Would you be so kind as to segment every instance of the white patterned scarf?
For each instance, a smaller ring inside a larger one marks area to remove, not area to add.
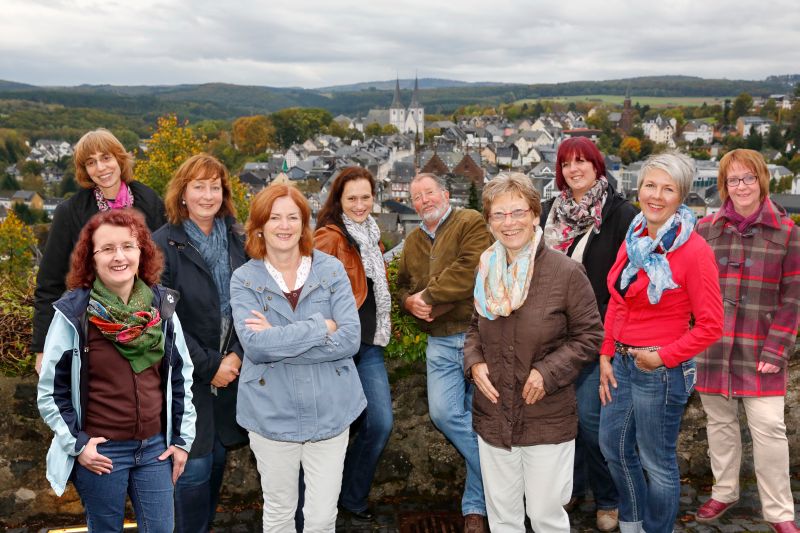
[[[387,346],[391,333],[391,300],[386,273],[386,268],[380,248],[380,229],[372,216],[368,215],[364,222],[358,224],[342,212],[342,220],[348,233],[359,245],[360,254],[366,277],[372,280],[377,313],[376,328],[373,343],[379,346]]]
[[[490,320],[508,316],[522,305],[527,298],[534,269],[535,254],[543,233],[541,228],[536,224],[532,241],[518,253],[515,259],[509,263],[506,249],[498,240],[482,253],[480,258],[474,291],[474,307],[480,315]]]

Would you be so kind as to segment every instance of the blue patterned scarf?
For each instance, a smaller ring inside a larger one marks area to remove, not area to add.
[[[198,251],[205,262],[211,273],[219,296],[221,317],[225,318],[231,316],[230,299],[230,286],[231,272],[230,268],[226,225],[221,218],[215,217],[211,233],[207,235],[190,219],[184,220],[183,227],[191,243]]]
[[[665,254],[675,250],[685,243],[689,238],[695,225],[696,220],[694,215],[686,205],[681,204],[676,213],[669,218],[658,231],[654,238],[641,235],[646,228],[646,221],[642,212],[636,216],[629,227],[625,240],[629,262],[621,274],[621,287],[625,288],[636,278],[638,271],[643,269],[650,279],[648,287],[648,298],[651,304],[657,304],[665,290],[679,288],[672,278],[671,268]]]

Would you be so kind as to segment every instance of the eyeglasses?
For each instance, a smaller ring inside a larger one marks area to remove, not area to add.
[[[102,154],[99,159],[99,162],[102,162],[105,166],[111,163],[112,159],[116,159],[112,155],[108,154]],[[84,165],[88,168],[92,168],[97,165],[98,161],[93,158],[88,158]]]
[[[99,249],[94,251],[93,255],[114,256],[118,250],[121,250],[124,255],[129,255],[139,250],[138,244],[130,242],[126,242],[119,245],[104,245]]]
[[[516,209],[510,212],[494,212],[489,215],[490,220],[497,223],[504,222],[507,216],[509,216],[514,220],[518,220],[523,219],[526,215],[526,214],[532,210],[530,208],[526,209]]]
[[[731,188],[737,188],[742,182],[746,185],[751,185],[757,182],[757,177],[753,175],[749,174],[741,177],[728,177],[725,181],[727,186]]]

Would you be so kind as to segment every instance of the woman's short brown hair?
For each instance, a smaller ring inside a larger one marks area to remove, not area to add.
[[[168,221],[173,224],[180,224],[189,217],[189,212],[183,200],[183,195],[189,183],[195,180],[209,180],[220,179],[223,191],[222,204],[215,217],[223,217],[228,215],[235,216],[235,210],[232,199],[232,193],[228,171],[224,164],[214,157],[206,153],[200,153],[189,158],[177,169],[167,186],[164,202]]]
[[[313,250],[313,234],[310,226],[311,210],[307,200],[297,188],[291,185],[281,184],[272,184],[265,188],[256,195],[251,203],[250,214],[245,226],[246,236],[245,248],[248,255],[252,258],[263,260],[267,255],[266,245],[263,234],[263,228],[269,219],[274,203],[278,198],[289,197],[298,207],[301,214],[302,224],[301,237],[299,243],[300,255],[309,256]]]
[[[769,170],[763,157],[759,152],[748,149],[735,149],[725,154],[720,160],[718,174],[718,189],[721,200],[724,202],[729,198],[726,181],[730,168],[734,163],[738,163],[754,173],[758,180],[760,192],[760,200],[764,200],[768,196],[770,179]]]
[[[132,170],[133,158],[125,149],[121,142],[109,131],[103,128],[99,128],[83,135],[76,145],[73,158],[76,172],[76,178],[80,186],[84,188],[92,188],[94,183],[89,176],[85,166],[88,159],[98,152],[111,155],[116,159],[120,168],[122,181],[127,183],[132,180],[133,174]]]
[[[491,213],[491,207],[493,202],[499,195],[507,193],[517,194],[527,202],[535,219],[540,216],[542,211],[540,197],[538,192],[533,185],[530,178],[524,174],[516,172],[504,172],[499,174],[484,185],[482,195],[482,209],[484,218],[487,222]]]
[[[70,269],[66,279],[66,284],[69,289],[80,288],[90,288],[96,278],[93,248],[93,235],[100,226],[107,225],[128,228],[136,238],[140,251],[138,277],[149,286],[158,283],[163,266],[163,257],[159,247],[153,241],[143,215],[135,209],[115,209],[98,213],[91,217],[81,230],[78,241],[73,250],[70,261]]]

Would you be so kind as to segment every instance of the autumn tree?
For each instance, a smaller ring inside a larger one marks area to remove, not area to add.
[[[153,189],[156,193],[163,197],[167,184],[178,167],[188,158],[203,151],[203,140],[196,138],[193,132],[188,126],[188,121],[181,126],[175,113],[157,118],[157,128],[150,139],[145,141],[147,149],[145,154],[137,154],[137,163],[134,170],[134,178]]]
[[[36,239],[32,228],[19,219],[14,210],[10,210],[5,220],[0,223],[0,277],[8,282],[22,281],[27,280],[27,273],[33,268],[36,248]]]
[[[234,145],[243,153],[249,155],[255,155],[265,152],[269,147],[274,145],[276,130],[268,116],[261,115],[241,117],[233,122],[232,129],[232,133]]]
[[[634,137],[625,137],[620,144],[619,155],[623,163],[627,165],[638,159],[641,151],[641,144],[640,140]]]

